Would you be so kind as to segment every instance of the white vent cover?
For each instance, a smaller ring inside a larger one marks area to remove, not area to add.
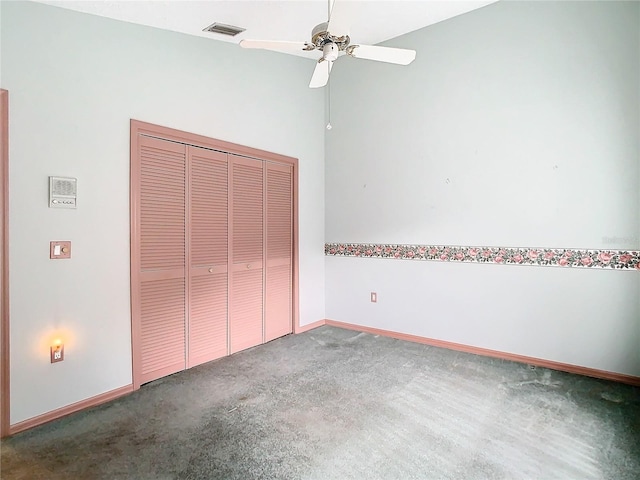
[[[63,177],[49,176],[49,208],[76,208],[77,188],[77,178]]]
[[[240,27],[219,23],[216,22],[202,30],[207,32],[223,34],[229,36],[234,36],[246,30]]]

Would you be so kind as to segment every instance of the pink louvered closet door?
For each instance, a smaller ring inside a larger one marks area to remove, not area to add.
[[[292,271],[293,225],[292,198],[293,194],[292,175],[292,169],[290,165],[266,163],[265,169],[266,175],[266,219],[265,223],[266,257],[265,282],[265,341],[270,341],[292,332]]]
[[[188,168],[190,181],[188,211],[189,225],[189,248],[188,252],[189,274],[188,345],[187,368],[227,355],[228,235],[228,171],[227,154],[196,147],[188,147]]]
[[[263,253],[264,246],[263,237],[263,197],[264,191],[263,162],[229,154],[230,170],[230,183],[232,190],[230,201],[230,241],[231,249],[229,259],[230,280],[229,305],[229,337],[230,353],[234,353],[263,343]]]
[[[139,260],[136,266],[139,281],[134,287],[133,313],[138,346],[134,350],[134,360],[140,368],[140,383],[144,383],[185,369],[185,221],[186,147],[182,144],[141,136],[139,140],[138,202],[137,209],[139,232]]]
[[[223,151],[191,145],[177,133],[165,141],[146,129],[132,138],[131,189],[132,266],[131,275],[133,370],[134,387],[180,371],[263,343],[290,333],[293,325],[294,225],[294,166],[288,162],[280,163],[237,155]]]

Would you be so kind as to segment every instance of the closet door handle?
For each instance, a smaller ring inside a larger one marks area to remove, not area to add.
[[[214,268],[209,268],[208,271],[209,273],[213,273],[214,272]]]
[[[248,269],[252,268],[251,267],[251,264],[247,264],[246,267]]]

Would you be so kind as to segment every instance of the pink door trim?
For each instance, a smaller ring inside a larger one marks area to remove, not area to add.
[[[10,426],[10,357],[9,353],[10,345],[9,290],[9,240],[8,209],[9,201],[8,192],[9,188],[8,169],[8,143],[9,139],[8,130],[8,91],[0,89],[0,165],[2,176],[0,183],[0,210],[2,217],[0,238],[1,288],[0,331],[0,438],[9,434]]]

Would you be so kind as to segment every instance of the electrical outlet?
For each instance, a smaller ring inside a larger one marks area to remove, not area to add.
[[[55,363],[60,362],[64,360],[64,344],[60,343],[56,343],[56,344],[51,346],[50,349],[50,355],[51,363]]]
[[[371,292],[370,297],[370,301],[373,303],[377,303],[377,293],[375,292]]]

